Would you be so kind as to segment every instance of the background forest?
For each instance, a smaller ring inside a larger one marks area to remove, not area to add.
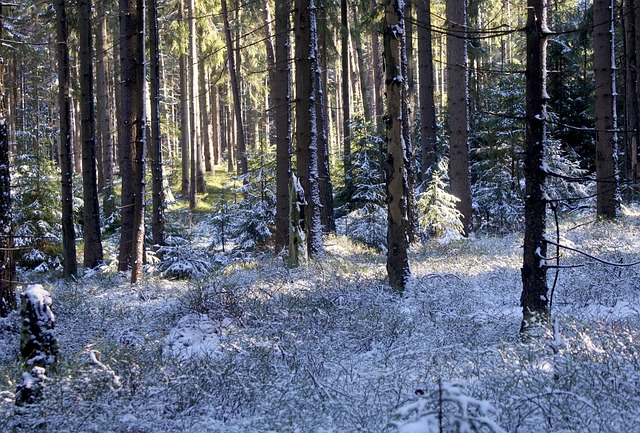
[[[25,0],[0,3],[0,326],[1,429],[8,431],[368,431],[429,432],[456,431],[638,431],[637,269],[640,86],[637,74],[640,16],[634,1],[456,0],[452,1],[194,0]],[[48,337],[28,336],[25,306],[34,301],[42,314],[31,322]]]

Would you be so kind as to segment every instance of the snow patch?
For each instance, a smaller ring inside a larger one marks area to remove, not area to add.
[[[166,356],[174,356],[183,359],[187,359],[195,357],[202,357],[214,355],[222,351],[220,337],[222,329],[230,325],[231,319],[225,319],[221,322],[214,321],[204,314],[188,314],[179,320],[177,325],[171,330],[165,340],[165,346],[163,351]]]

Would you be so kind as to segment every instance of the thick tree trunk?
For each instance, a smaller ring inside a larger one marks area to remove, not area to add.
[[[547,38],[550,32],[547,28],[546,17],[548,5],[546,0],[528,0],[528,17],[526,31],[527,54],[526,93],[526,114],[527,122],[524,166],[525,182],[525,227],[523,265],[521,272],[523,287],[521,298],[521,305],[523,309],[523,319],[520,332],[526,332],[532,325],[548,320],[548,297],[547,270],[544,260],[547,255],[547,244],[545,240],[546,220],[546,202],[544,198],[544,189],[546,174],[543,168],[543,160],[546,136],[546,106],[548,97],[546,90],[546,52]]]
[[[165,244],[165,222],[164,213],[165,203],[162,148],[162,141],[160,114],[160,60],[157,4],[157,0],[147,0],[149,45],[150,91],[151,110],[150,115],[150,135],[148,144],[151,169],[152,187],[152,240],[155,249]]]
[[[305,213],[305,227],[309,257],[320,257],[323,253],[323,244],[320,211],[321,205],[318,180],[318,139],[316,98],[318,93],[317,86],[318,57],[316,15],[316,8],[314,0],[295,0],[295,34],[296,42],[295,46],[296,92],[296,129],[295,133],[298,177],[305,192],[305,198],[307,205]]]
[[[116,204],[113,186],[113,144],[111,134],[109,90],[107,74],[108,68],[108,58],[106,49],[107,31],[106,17],[104,9],[104,1],[97,1],[97,8],[96,54],[96,78],[97,126],[98,138],[101,142],[102,160],[103,186],[102,190],[103,196],[103,212],[106,217],[109,217],[116,212]]]
[[[73,154],[71,139],[72,132],[71,121],[71,100],[69,92],[70,82],[68,40],[68,27],[65,0],[57,0],[55,4],[57,25],[57,50],[58,64],[60,143],[61,188],[62,208],[63,256],[63,273],[66,278],[75,278],[77,274],[77,263],[75,239],[75,232],[73,218],[73,187],[72,183],[73,169]]]
[[[88,268],[95,268],[103,264],[103,255],[100,224],[100,213],[97,182],[97,168],[93,87],[93,64],[91,4],[91,0],[78,0],[78,28],[80,47],[80,70],[82,74],[80,78],[81,100],[80,114],[81,118],[82,163],[83,191],[83,200],[84,206],[83,219],[84,241],[84,266]]]
[[[239,173],[245,176],[248,172],[248,166],[246,150],[246,142],[243,125],[242,114],[242,104],[240,96],[240,89],[237,74],[233,44],[229,22],[227,4],[226,0],[222,0],[222,9],[229,67],[234,105],[234,109],[237,132],[237,157],[239,165]]]
[[[120,139],[120,170],[122,178],[121,227],[119,254],[119,271],[131,270],[132,283],[138,281],[142,275],[144,248],[144,150],[146,122],[144,116],[144,16],[143,0],[119,0],[121,41],[120,45],[121,73]]]
[[[410,271],[408,257],[408,226],[409,186],[407,169],[406,165],[408,161],[404,128],[406,122],[403,118],[407,111],[403,107],[405,100],[403,95],[406,91],[406,80],[401,62],[405,35],[404,31],[403,0],[387,0],[385,8],[384,47],[385,87],[387,98],[386,129],[387,150],[386,163],[386,181],[388,212],[388,224],[387,241],[388,245],[387,260],[387,271],[391,287],[396,291],[402,293],[410,276]]]
[[[8,124],[5,107],[4,64],[0,62],[0,100],[0,317],[5,317],[16,308],[15,277],[16,273],[13,246],[13,223],[11,189],[10,158],[10,151],[8,131]],[[0,4],[0,36],[3,32],[3,25],[2,4]],[[4,49],[0,45],[0,59],[4,60]]]
[[[459,199],[457,207],[462,215],[462,222],[465,236],[469,234],[471,226],[472,210],[470,180],[468,130],[469,126],[468,117],[467,43],[465,38],[466,32],[466,0],[451,0],[446,3],[447,29],[447,92],[450,130],[450,151],[449,172],[452,195]]]
[[[273,76],[272,91],[276,140],[276,223],[275,246],[277,252],[289,246],[289,181],[291,174],[291,125],[290,102],[290,67],[289,63],[290,47],[289,37],[290,25],[290,1],[276,1],[275,22],[275,72]]]
[[[417,20],[420,24],[418,28],[419,85],[421,132],[421,171],[420,169],[421,180],[425,180],[430,170],[436,162],[437,156],[436,116],[434,92],[434,74],[432,49],[430,0],[419,0],[417,4]]]
[[[617,158],[616,110],[615,85],[615,60],[613,56],[614,44],[614,5],[613,0],[594,0],[593,6],[594,36],[595,102],[595,111],[597,135],[596,148],[596,158],[597,196],[596,202],[597,216],[601,218],[616,218],[619,208]]]

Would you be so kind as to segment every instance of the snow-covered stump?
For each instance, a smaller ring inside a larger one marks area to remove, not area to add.
[[[26,371],[22,374],[22,382],[18,384],[16,395],[16,404],[21,405],[34,403],[42,391],[46,377],[46,369],[55,364],[59,351],[58,343],[54,333],[55,318],[51,308],[52,304],[52,299],[48,291],[44,289],[42,285],[29,285],[21,295],[22,306],[21,311],[22,323],[21,332],[20,351]]]

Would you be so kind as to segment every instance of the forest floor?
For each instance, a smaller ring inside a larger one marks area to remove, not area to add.
[[[325,258],[298,269],[287,269],[284,258],[267,253],[222,258],[218,252],[215,269],[195,281],[167,280],[149,266],[143,283],[131,286],[127,276],[110,267],[83,274],[75,284],[61,281],[58,274],[25,274],[27,281],[43,284],[52,294],[61,354],[56,370],[49,373],[42,401],[29,407],[17,409],[12,402],[22,366],[18,363],[19,314],[0,320],[0,432],[139,432],[310,433],[384,432],[417,433],[472,431],[539,432],[640,432],[640,266],[612,267],[573,252],[563,251],[561,264],[580,266],[560,270],[553,296],[553,328],[523,341],[519,335],[521,235],[477,236],[472,239],[416,246],[411,253],[412,281],[402,297],[392,292],[385,281],[385,255],[355,244],[340,235],[327,238]],[[618,222],[571,221],[562,225],[562,243],[613,263],[630,263],[640,260],[640,213],[628,209]],[[210,228],[192,221],[190,251],[207,250]]]

